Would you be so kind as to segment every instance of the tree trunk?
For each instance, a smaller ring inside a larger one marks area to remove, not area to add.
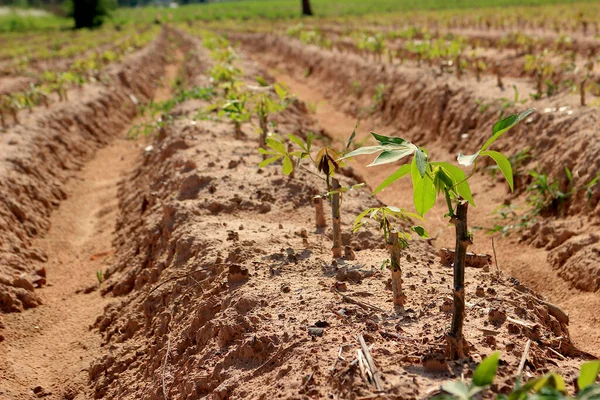
[[[465,296],[464,287],[465,261],[467,248],[472,242],[467,230],[467,218],[468,202],[459,203],[456,212],[451,221],[455,226],[456,234],[456,238],[454,266],[454,275],[453,312],[451,331],[448,336],[449,350],[450,358],[455,359],[461,358],[465,356],[465,348],[463,334],[463,325],[465,314]]]
[[[312,9],[310,4],[310,0],[302,0],[302,15],[305,16],[312,16],[313,14]]]
[[[457,79],[461,79],[462,74],[461,65],[461,60],[460,55],[457,55],[455,59],[456,67],[456,75]]]
[[[334,193],[331,200],[332,206],[332,216],[333,238],[333,243],[332,252],[334,258],[338,258],[342,257],[342,245],[341,234],[340,199],[340,193]],[[338,180],[332,177],[332,190],[335,191],[340,189],[340,185]]]
[[[98,0],[74,0],[74,4],[73,15],[75,22],[75,29],[90,28],[94,27],[97,23],[96,19],[97,15]]]
[[[319,197],[315,197],[314,199],[313,197],[313,204],[315,208],[316,228],[319,229],[325,228],[327,226],[325,216],[323,204],[323,198]]]
[[[398,232],[390,232],[388,235],[387,245],[390,255],[390,267],[392,275],[392,281],[393,301],[394,305],[402,307],[404,306],[404,301],[406,298],[403,293],[402,288],[402,273],[400,265],[401,246],[398,239]]]
[[[585,78],[581,81],[580,86],[580,100],[581,106],[585,106],[586,105],[585,92],[585,86],[587,79],[588,78]]]

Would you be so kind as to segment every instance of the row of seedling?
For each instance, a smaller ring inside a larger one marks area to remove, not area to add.
[[[390,257],[388,265],[392,272],[394,304],[400,307],[404,306],[400,261],[401,250],[408,245],[411,231],[423,237],[428,236],[424,229],[417,225],[407,228],[413,219],[422,219],[440,197],[446,203],[447,211],[444,216],[455,226],[456,240],[454,266],[454,306],[451,330],[448,335],[448,353],[451,358],[463,357],[466,352],[466,343],[463,337],[463,324],[465,313],[465,293],[464,289],[465,259],[468,246],[473,243],[473,235],[468,227],[468,206],[475,206],[468,180],[478,171],[477,164],[480,157],[491,157],[513,189],[513,178],[511,165],[506,156],[489,148],[507,131],[529,115],[534,110],[529,110],[520,114],[510,116],[493,125],[492,135],[474,155],[458,154],[458,166],[451,163],[431,160],[426,149],[399,137],[389,137],[372,133],[377,145],[363,147],[350,151],[356,133],[353,132],[342,152],[329,147],[313,148],[313,135],[309,133],[306,141],[290,133],[287,138],[294,146],[287,146],[283,139],[267,138],[267,149],[259,151],[269,157],[261,163],[261,167],[280,161],[284,175],[291,175],[295,169],[301,168],[320,177],[324,182],[324,193],[315,199],[316,227],[324,228],[324,220],[321,199],[326,199],[331,203],[333,239],[332,253],[334,258],[342,257],[341,224],[341,204],[343,194],[357,186],[343,187],[337,177],[348,159],[358,156],[379,153],[369,167],[393,163],[412,157],[411,161],[404,164],[381,183],[373,193],[377,193],[406,175],[411,176],[413,187],[412,195],[416,213],[389,206],[364,210],[355,220],[354,230],[359,229],[369,220],[376,221],[389,249]],[[461,167],[471,168],[468,175]]]

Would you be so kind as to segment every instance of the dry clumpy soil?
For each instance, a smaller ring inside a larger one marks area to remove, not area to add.
[[[404,286],[408,301],[404,311],[392,307],[388,272],[379,268],[387,256],[378,232],[373,229],[350,235],[353,217],[366,207],[380,205],[364,189],[344,195],[342,209],[346,257],[332,262],[330,228],[315,230],[311,195],[323,191],[323,182],[300,169],[292,179],[282,176],[277,165],[258,170],[257,140],[251,126],[243,126],[248,138],[236,141],[231,123],[185,119],[186,103],[173,112],[183,117],[163,131],[147,149],[139,167],[121,184],[116,261],[106,274],[108,279],[101,289],[105,295],[116,297],[93,327],[102,333],[106,354],[95,361],[88,371],[96,398],[118,399],[261,398],[276,396],[283,398],[356,398],[372,394],[376,389],[362,379],[356,364],[357,336],[362,333],[383,376],[385,392],[395,398],[423,398],[446,380],[458,377],[494,350],[502,350],[504,362],[495,391],[506,391],[528,339],[533,340],[526,373],[560,369],[572,383],[579,363],[585,356],[570,344],[567,319],[514,279],[498,278],[486,269],[467,270],[467,335],[471,357],[463,362],[444,362],[444,334],[450,322],[452,270],[438,262],[435,248],[423,241],[413,241],[403,258]],[[300,102],[279,117],[281,132],[301,131],[292,121],[311,121]],[[198,48],[189,58],[209,64]],[[341,176],[344,186],[356,183],[354,178]]]
[[[178,118],[151,139],[135,143],[114,138],[128,129],[136,112],[135,103],[156,94],[153,83],[163,74],[167,83],[177,75],[191,85],[206,85],[211,61],[198,39],[166,27],[156,41],[112,71],[114,86],[86,88],[77,100],[34,114],[3,137],[0,148],[1,228],[0,303],[4,311],[24,311],[6,315],[0,326],[0,375],[0,398],[110,399],[279,398],[376,398],[376,388],[362,377],[356,359],[359,335],[363,337],[380,372],[385,393],[392,398],[424,398],[435,392],[443,381],[469,375],[480,359],[497,350],[503,352],[498,381],[491,390],[507,392],[527,341],[532,340],[524,372],[527,377],[553,370],[560,371],[572,389],[579,365],[590,356],[575,347],[570,338],[568,317],[515,279],[497,273],[489,266],[466,270],[467,315],[465,332],[470,356],[462,361],[445,361],[445,333],[450,325],[452,270],[438,261],[437,250],[429,242],[415,239],[402,255],[403,287],[408,301],[402,310],[391,303],[390,272],[380,267],[388,255],[379,232],[372,227],[351,234],[354,217],[367,207],[382,206],[365,188],[344,193],[342,204],[345,256],[333,261],[331,255],[331,227],[314,229],[313,195],[325,192],[324,182],[300,168],[292,179],[281,174],[278,164],[261,169],[254,126],[243,124],[244,139],[235,139],[233,125],[222,121],[191,119],[206,103],[195,99],[179,105],[171,113]],[[567,274],[568,265],[598,243],[596,236],[563,234],[564,240],[549,240],[557,273]],[[277,133],[304,136],[309,130],[328,135],[300,99],[276,117]],[[421,115],[426,138],[435,129],[455,135],[461,113],[449,111],[450,93],[445,103],[433,95],[439,87],[429,87],[430,103],[418,106],[439,105],[433,119]],[[260,66],[242,54],[240,62],[249,84],[257,74],[271,79]],[[349,168],[338,176],[345,187],[363,181]],[[166,44],[180,46],[174,62],[169,65],[163,48]],[[321,77],[341,91],[341,84],[331,71]],[[572,232],[574,227],[562,225],[555,230]],[[99,286],[95,273],[102,270],[103,281]],[[393,112],[381,110],[383,120]],[[413,87],[415,81],[396,82]],[[319,50],[312,57],[321,63]]]

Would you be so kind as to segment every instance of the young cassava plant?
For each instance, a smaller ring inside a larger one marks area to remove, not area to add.
[[[577,382],[578,392],[573,398],[567,394],[567,386],[563,377],[554,372],[549,372],[543,375],[531,379],[524,383],[521,382],[522,372],[520,368],[516,373],[515,385],[509,393],[497,395],[496,400],[595,400],[600,398],[600,386],[596,383],[600,369],[600,360],[591,360],[583,363],[580,368],[580,372]],[[494,352],[483,360],[474,371],[471,383],[467,385],[464,381],[452,381],[443,384],[441,388],[443,393],[432,398],[432,400],[469,400],[482,398],[481,393],[490,388],[494,382],[500,360],[500,352]],[[488,393],[484,398],[492,398]]]
[[[423,216],[434,206],[439,195],[444,196],[448,209],[447,216],[455,227],[456,235],[453,295],[454,305],[451,329],[447,336],[449,358],[459,358],[465,355],[465,348],[463,334],[463,325],[465,310],[464,279],[467,247],[472,244],[472,235],[468,229],[467,219],[468,205],[475,205],[468,181],[475,173],[479,156],[488,156],[494,160],[507,180],[512,191],[513,185],[512,168],[507,158],[500,153],[488,149],[492,144],[512,127],[532,113],[533,108],[522,113],[510,116],[498,122],[493,126],[492,135],[484,144],[477,153],[470,155],[459,154],[458,163],[464,166],[473,166],[468,176],[458,167],[447,162],[435,162],[430,160],[427,151],[404,139],[371,133],[379,145],[360,148],[347,154],[344,158],[368,154],[380,153],[369,166],[388,164],[412,156],[412,163],[403,165],[386,179],[374,192],[377,193],[405,175],[411,174],[413,186],[413,201],[417,213]]]
[[[266,140],[269,130],[269,115],[283,111],[294,98],[289,96],[289,91],[282,84],[276,83],[270,85],[263,79],[257,76],[257,81],[261,87],[255,88],[255,93],[252,97],[254,104],[253,110],[258,119],[259,125],[259,147],[266,149]]]
[[[367,225],[369,220],[373,220],[379,225],[379,229],[384,239],[390,255],[390,258],[384,262],[391,271],[393,298],[394,306],[403,307],[406,297],[403,292],[402,287],[402,271],[400,262],[400,258],[402,250],[408,247],[408,242],[411,236],[409,232],[405,232],[401,226],[401,222],[408,223],[412,223],[412,218],[422,219],[422,217],[404,210],[396,207],[384,206],[385,207],[368,208],[358,215],[354,223],[353,233],[357,231],[364,226]],[[429,237],[424,228],[420,226],[413,226],[409,229],[422,237]]]
[[[259,164],[261,168],[282,159],[282,170],[285,175],[293,174],[294,168],[293,158],[297,160],[296,165],[313,174],[325,182],[327,191],[323,194],[314,197],[314,203],[316,215],[316,225],[319,230],[326,226],[323,208],[323,199],[328,199],[332,208],[332,220],[333,240],[332,253],[335,258],[342,257],[341,212],[341,197],[343,193],[365,185],[361,184],[343,188],[334,174],[346,165],[341,159],[348,151],[355,136],[355,130],[348,141],[345,150],[341,153],[330,147],[322,147],[314,157],[311,150],[315,135],[309,132],[306,142],[292,134],[288,135],[289,140],[298,146],[300,150],[289,149],[281,140],[273,138],[266,138],[267,149],[258,148],[261,154],[269,156]],[[309,160],[312,165],[319,173],[305,167],[301,164],[304,159]]]

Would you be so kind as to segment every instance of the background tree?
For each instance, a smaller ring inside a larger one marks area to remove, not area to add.
[[[104,19],[110,15],[110,11],[116,8],[117,4],[116,0],[73,0],[73,6],[72,15],[74,19],[76,29],[87,28],[92,28],[100,26],[103,23]]]
[[[302,0],[302,15],[307,16],[312,16],[313,14],[312,9],[310,4],[310,0]]]

